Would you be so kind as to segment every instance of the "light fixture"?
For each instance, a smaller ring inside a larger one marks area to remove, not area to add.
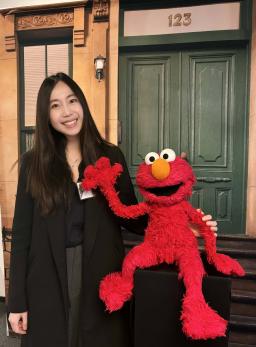
[[[94,63],[96,72],[96,79],[100,82],[104,77],[104,68],[106,60],[106,58],[105,58],[100,55],[98,56],[94,59]]]

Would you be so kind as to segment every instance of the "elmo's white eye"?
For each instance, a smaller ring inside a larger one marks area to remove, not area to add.
[[[175,152],[171,149],[167,149],[169,148],[162,150],[160,154],[160,158],[164,159],[168,162],[171,162],[175,160],[176,156]]]
[[[151,165],[155,160],[159,159],[159,155],[158,154],[154,152],[152,152],[148,153],[145,157],[145,162],[147,165]]]

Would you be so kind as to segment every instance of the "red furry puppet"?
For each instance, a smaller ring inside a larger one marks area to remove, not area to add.
[[[108,274],[100,283],[100,297],[110,312],[120,309],[126,300],[131,299],[134,282],[133,276],[136,268],[147,268],[164,262],[170,264],[175,263],[179,270],[179,277],[183,279],[185,287],[181,318],[183,330],[186,335],[194,339],[207,339],[225,335],[227,321],[222,318],[206,303],[202,293],[202,281],[205,271],[201,260],[196,238],[189,227],[189,222],[197,225],[204,240],[206,253],[208,262],[214,265],[218,271],[228,275],[233,274],[240,276],[244,275],[244,271],[237,261],[232,259],[226,255],[216,253],[216,239],[214,234],[202,219],[201,213],[195,210],[187,200],[191,193],[195,178],[191,166],[184,160],[176,155],[172,149],[165,149],[159,154],[152,152],[147,154],[144,162],[139,166],[136,178],[136,182],[141,193],[145,199],[144,202],[129,206],[122,204],[114,187],[117,178],[122,172],[122,166],[117,163],[111,166],[109,159],[104,157],[100,158],[94,166],[90,165],[86,168],[82,185],[85,190],[99,188],[108,201],[111,209],[118,216],[125,218],[135,218],[145,214],[149,214],[149,221],[145,233],[145,239],[141,244],[133,248],[127,255],[124,260],[121,272]]]

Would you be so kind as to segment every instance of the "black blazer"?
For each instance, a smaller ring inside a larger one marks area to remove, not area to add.
[[[19,177],[13,225],[12,248],[10,270],[10,281],[8,307],[8,312],[23,312],[28,311],[28,333],[22,337],[22,347],[67,347],[67,328],[69,304],[67,277],[65,238],[65,231],[66,223],[64,206],[60,206],[54,215],[42,217],[30,194],[25,191],[26,179],[26,167],[29,156],[29,152],[23,156]],[[114,216],[102,195],[98,193],[95,197],[85,201],[85,219],[83,249],[82,311],[81,328],[83,339],[83,345],[87,347],[130,347],[129,325],[127,320],[129,308],[127,304],[123,310],[110,314],[106,312],[103,304],[98,297],[98,289],[100,280],[108,273],[120,270],[124,254],[124,250],[120,230],[120,225],[124,225],[133,231],[142,233],[147,220],[142,218],[135,221],[125,221]],[[120,198],[122,202],[128,205],[137,203],[123,154],[117,146],[106,146],[102,155],[108,156],[112,163],[118,162],[123,165],[124,171],[118,181],[117,188],[120,192]]]

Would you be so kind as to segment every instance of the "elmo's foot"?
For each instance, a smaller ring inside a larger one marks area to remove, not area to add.
[[[120,273],[111,273],[102,280],[100,284],[100,296],[101,300],[105,303],[107,310],[111,312],[118,310],[123,306],[124,302],[131,298],[133,285],[131,281],[123,278]]]
[[[193,339],[213,339],[217,337],[225,336],[226,329],[227,325],[227,321],[221,317],[212,309],[207,305],[203,298],[198,300],[199,299],[189,297],[185,297],[183,303],[183,309],[181,318],[183,322],[183,331],[185,334]]]

